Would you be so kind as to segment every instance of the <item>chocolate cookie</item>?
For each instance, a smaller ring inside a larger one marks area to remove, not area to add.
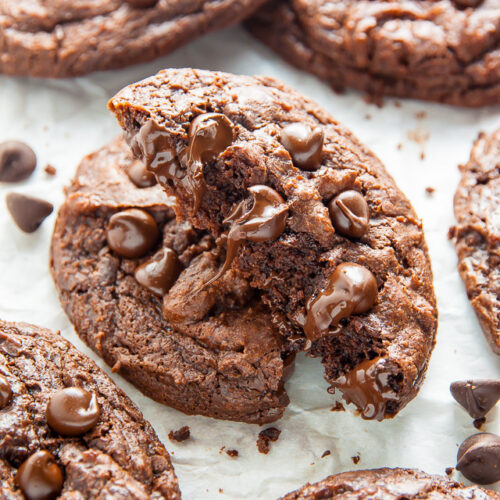
[[[0,4],[0,73],[36,77],[70,77],[87,74],[94,71],[114,69],[151,60],[167,54],[182,45],[203,34],[237,23],[254,11],[265,0],[97,0],[78,2],[31,0],[6,0]]]
[[[71,498],[154,499],[177,499],[181,497],[169,455],[134,403],[90,360],[59,335],[45,329],[23,323],[10,323],[0,320],[0,497],[12,499]]]
[[[449,0],[274,0],[260,9],[247,25],[251,32],[296,67],[311,72],[327,82],[338,92],[349,86],[363,91],[377,101],[384,95],[418,98],[463,106],[478,106],[500,103],[500,3],[496,0],[475,1]]]
[[[348,131],[313,102],[272,78],[255,78],[188,69],[167,70],[121,91],[108,104],[124,129],[135,154],[142,159],[168,193],[175,196],[177,216],[212,234],[223,257],[212,276],[192,281],[191,301],[219,288],[228,272],[234,272],[246,279],[272,313],[272,320],[288,349],[297,351],[305,349],[322,358],[331,390],[340,389],[346,401],[356,403],[365,418],[393,417],[419,390],[434,343],[437,315],[430,264],[421,224],[411,206],[377,158]],[[170,315],[167,300],[164,315]]]
[[[454,208],[457,224],[450,229],[450,236],[454,241],[458,256],[458,269],[464,282],[468,297],[476,313],[483,331],[491,347],[496,354],[500,354],[500,166],[499,162],[500,152],[500,129],[489,135],[482,133],[474,144],[468,163],[460,167],[462,178],[454,197]]]
[[[498,492],[488,490],[475,486],[467,486],[439,475],[430,475],[415,469],[382,468],[380,469],[352,471],[330,476],[322,481],[312,484],[307,484],[300,489],[284,496],[281,500],[294,500],[347,499],[383,498],[385,500],[408,499],[406,500],[427,498],[438,499],[500,499]]]
[[[55,226],[51,250],[51,267],[62,304],[81,338],[116,370],[151,398],[187,413],[254,423],[270,422],[280,418],[289,400],[283,388],[286,366],[291,360],[277,330],[269,318],[270,314],[244,279],[235,272],[228,273],[217,288],[197,295],[196,300],[191,301],[192,290],[210,278],[218,269],[221,251],[207,232],[194,230],[189,224],[175,222],[172,202],[138,161],[134,160],[126,143],[119,140],[83,160],[69,189]]]

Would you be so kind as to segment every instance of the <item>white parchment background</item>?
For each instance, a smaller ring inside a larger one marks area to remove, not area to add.
[[[319,102],[377,153],[423,220],[432,260],[440,318],[437,345],[432,357],[426,381],[417,398],[393,420],[380,423],[364,421],[349,411],[332,413],[333,400],[326,390],[319,361],[299,357],[295,376],[286,384],[291,402],[282,420],[275,424],[283,432],[267,456],[257,453],[256,442],[259,426],[218,421],[202,417],[190,417],[149,400],[116,374],[110,375],[140,407],[172,455],[184,498],[255,498],[272,499],[304,484],[344,470],[390,466],[417,467],[431,473],[444,473],[444,468],[455,465],[457,447],[465,437],[476,432],[469,417],[451,398],[448,388],[451,381],[468,377],[500,377],[500,359],[490,352],[470,307],[456,268],[456,255],[447,237],[448,227],[453,224],[452,199],[459,177],[457,164],[467,161],[471,145],[480,130],[492,130],[500,125],[500,109],[467,110],[413,101],[402,101],[401,108],[388,99],[382,110],[367,103],[355,92],[339,96],[313,77],[291,68],[238,27],[205,37],[167,57],[145,65],[73,80],[55,81],[0,77],[0,140],[23,139],[35,149],[40,163],[32,178],[21,184],[0,186],[0,316],[6,319],[31,322],[59,331],[109,373],[109,368],[80,341],[61,308],[48,269],[48,251],[55,212],[34,235],[21,233],[10,220],[4,205],[5,194],[12,190],[43,197],[58,206],[63,200],[62,187],[67,184],[81,158],[118,135],[119,129],[106,107],[107,99],[122,87],[165,68],[187,66],[247,74],[265,74],[278,77]],[[167,432],[189,424],[193,439],[180,444],[170,443]],[[493,410],[484,429],[499,432],[500,412]],[[51,178],[42,169],[48,162],[57,168],[57,175]],[[239,458],[229,458],[220,448],[238,449]],[[427,186],[436,188],[433,197],[426,193]],[[359,453],[360,461],[356,467],[351,458]],[[428,139],[422,145],[408,137]],[[324,450],[331,450],[331,455],[321,459]],[[419,158],[423,146],[426,160]]]

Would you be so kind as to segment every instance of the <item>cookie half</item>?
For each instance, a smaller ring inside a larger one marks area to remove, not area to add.
[[[61,336],[43,328],[23,323],[11,323],[0,320],[0,497],[13,499],[36,498],[44,491],[46,498],[64,497],[79,498],[111,497],[115,499],[181,499],[173,468],[168,454],[151,427],[134,404],[95,363],[81,353]]]
[[[479,106],[500,103],[500,3],[496,0],[437,0],[362,0],[274,0],[260,9],[247,23],[250,32],[273,49],[292,65],[314,74],[328,83],[337,91],[350,87],[361,90],[378,102],[383,95],[424,99],[461,106]]]
[[[93,0],[86,2],[76,2],[33,0],[5,0],[0,6],[0,73],[15,75],[39,77],[74,77],[101,70],[115,69],[151,60],[169,53],[175,49],[201,35],[237,23],[254,11],[265,0]]]
[[[227,272],[237,272],[256,290],[269,310],[286,346],[294,351],[306,350],[322,359],[332,391],[339,388],[348,402],[356,403],[365,418],[381,419],[394,416],[419,390],[434,343],[437,315],[429,257],[420,220],[379,160],[346,129],[310,100],[274,79],[184,69],[163,71],[121,91],[108,104],[125,131],[134,153],[145,162],[169,194],[175,196],[177,217],[212,235],[225,257],[217,272],[202,284],[193,284],[194,296],[217,288]]]
[[[454,198],[454,208],[457,224],[450,229],[450,236],[454,241],[458,257],[458,269],[466,288],[467,294],[478,318],[482,329],[492,349],[496,354],[500,354],[500,130],[490,134],[481,133],[473,146],[469,161],[460,167],[462,177]]]
[[[246,280],[235,272],[228,274],[214,291],[198,295],[192,300],[192,291],[217,271],[223,257],[213,238],[204,231],[194,230],[189,224],[175,221],[173,200],[168,198],[161,187],[146,181],[147,187],[140,187],[131,180],[144,184],[144,177],[134,175],[143,171],[141,163],[135,160],[125,142],[120,139],[84,159],[78,168],[56,222],[51,248],[51,269],[62,304],[80,337],[111,366],[151,398],[187,413],[252,423],[266,423],[280,418],[289,400],[284,390],[284,379],[291,359],[266,306],[260,302]],[[131,209],[156,226],[158,234],[140,256],[124,256],[110,235],[110,221],[130,214]],[[165,260],[171,257],[176,261],[175,267]]]
[[[467,486],[439,475],[430,475],[415,469],[387,468],[352,471],[330,476],[319,482],[312,484],[308,484],[298,490],[285,495],[281,500],[295,500],[344,499],[382,498],[388,500],[405,498],[409,500],[422,498],[445,499],[498,499],[500,496],[497,492],[488,490],[475,486]]]

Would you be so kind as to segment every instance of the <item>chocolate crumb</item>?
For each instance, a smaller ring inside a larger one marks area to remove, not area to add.
[[[323,458],[327,456],[331,455],[331,451],[329,450],[325,450],[322,455],[321,458]]]
[[[420,158],[422,161],[425,160],[425,153],[422,151],[420,154]]]
[[[228,450],[226,450],[226,454],[232,458],[235,458],[239,456],[239,454],[238,450],[232,449]]]
[[[402,150],[403,146],[403,145],[402,143],[398,143],[397,146],[397,150]]]
[[[56,175],[57,171],[56,169],[53,165],[49,164],[47,164],[44,168],[45,173],[51,176],[52,176]]]
[[[426,193],[430,196],[432,196],[434,194],[435,190],[435,188],[430,186],[429,186],[425,188]]]
[[[453,467],[447,467],[445,470],[446,475],[450,476],[453,473],[454,469]]]
[[[188,426],[184,426],[182,427],[176,431],[171,430],[168,436],[171,441],[175,441],[180,442],[190,439],[190,429]]]
[[[341,402],[339,401],[337,401],[334,407],[331,408],[331,411],[344,411],[345,413],[345,408]]]
[[[402,106],[401,102],[397,100],[394,101],[394,106],[397,108],[401,108]]]
[[[269,453],[270,449],[270,441],[274,442],[278,440],[281,433],[281,431],[274,427],[270,427],[265,429],[259,433],[257,441],[257,447],[260,453],[265,454]]]
[[[473,420],[473,424],[476,429],[481,430],[482,428],[482,427],[486,421],[486,419],[485,417],[481,417]]]
[[[222,488],[218,488],[220,489],[218,490],[221,495],[223,493],[223,489]]]
[[[418,119],[422,119],[426,118],[427,114],[425,111],[420,111],[416,113],[415,116]]]
[[[372,118],[371,114],[367,114],[369,113],[365,114],[365,118],[366,120],[370,120]]]
[[[351,457],[352,460],[355,465],[357,465],[358,464],[360,460],[360,456],[358,452],[358,455],[354,456]]]

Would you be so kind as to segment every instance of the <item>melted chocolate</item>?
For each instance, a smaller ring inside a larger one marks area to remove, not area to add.
[[[457,402],[463,406],[472,418],[477,419],[483,418],[497,403],[500,398],[500,380],[471,380],[467,381],[458,381],[451,384],[450,391]]]
[[[12,390],[10,385],[8,381],[4,376],[0,375],[0,409],[5,408],[3,407],[7,406],[11,399],[12,395]]]
[[[189,172],[191,180],[191,191],[193,198],[193,213],[198,210],[205,188],[205,183],[203,175],[203,164],[209,162],[216,160],[219,155],[233,143],[233,129],[230,121],[224,114],[211,113],[207,113],[198,116],[192,121],[189,130],[189,145],[187,151],[187,159]]]
[[[331,220],[334,227],[338,233],[351,238],[359,238],[365,234],[369,226],[369,210],[367,202],[361,193],[353,190],[349,190],[341,193],[331,200],[328,205]]]
[[[175,282],[181,272],[182,266],[175,252],[169,248],[163,248],[150,259],[138,267],[135,272],[135,279],[143,286],[153,293],[160,296],[165,295]]]
[[[304,328],[307,338],[311,341],[315,341],[330,332],[332,326],[336,327],[340,320],[354,314],[364,313],[371,309],[377,299],[377,285],[375,277],[368,269],[360,265],[352,263],[341,263],[335,270],[329,278],[326,288],[318,293],[314,299],[310,299],[306,306],[307,313]]]
[[[226,258],[223,266],[216,276],[203,286],[208,286],[224,275],[230,268],[239,248],[243,241],[260,242],[273,240],[279,237],[285,229],[288,212],[288,208],[282,197],[270,187],[262,185],[258,185],[247,188],[253,198],[253,204],[248,210],[248,200],[243,200],[223,222],[231,225],[227,235]]]
[[[469,437],[463,442],[458,451],[456,468],[469,480],[479,484],[490,484],[500,480],[500,437],[494,434],[488,433],[479,433]]]
[[[22,492],[27,500],[53,500],[60,494],[63,484],[63,475],[61,469],[57,464],[53,455],[47,451],[42,450],[33,454],[22,464],[17,473],[16,477],[16,481]]]
[[[153,173],[149,171],[146,167],[142,162],[136,161],[128,168],[127,173],[130,179],[137,187],[141,188],[145,188],[150,187],[156,184],[156,179]]]
[[[332,386],[333,389],[339,389],[343,394],[343,399],[348,403],[353,403],[360,409],[362,418],[369,420],[375,419],[380,421],[384,419],[386,406],[388,402],[397,399],[397,393],[389,386],[389,373],[384,370],[385,360],[379,357],[372,360],[365,360],[354,369],[346,374],[336,379]]]
[[[121,256],[128,258],[138,258],[143,256],[151,249],[158,239],[159,232],[156,222],[152,216],[143,210],[137,209],[128,209],[115,214],[110,218],[106,232],[106,236],[109,247],[115,252]]]
[[[282,144],[290,154],[295,165],[301,169],[310,171],[317,170],[321,165],[321,160],[323,148],[324,136],[323,129],[319,126],[313,129],[302,123],[294,123],[287,126],[281,131],[280,140]]]
[[[48,425],[54,430],[60,434],[66,436],[79,436],[85,433],[94,427],[97,423],[100,417],[100,410],[97,401],[96,395],[78,387],[69,387],[59,391],[52,395],[46,409],[46,416]]]

